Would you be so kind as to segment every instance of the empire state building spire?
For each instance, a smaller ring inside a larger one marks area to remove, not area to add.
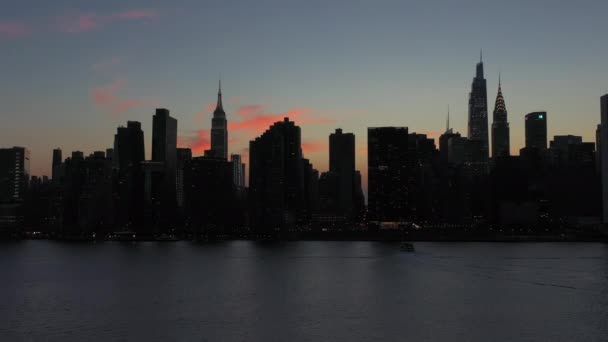
[[[216,108],[213,113],[211,133],[211,150],[206,151],[206,155],[217,158],[228,159],[228,136],[226,114],[224,110],[222,101],[221,80],[219,82],[217,103]]]
[[[219,80],[218,95],[216,108],[214,112],[214,117],[215,115],[216,114],[223,114],[225,117],[225,111],[224,113],[222,98],[221,83],[221,79]]]

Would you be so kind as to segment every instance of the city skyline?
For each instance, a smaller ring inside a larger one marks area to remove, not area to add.
[[[1,115],[9,120],[0,133],[0,146],[27,146],[32,152],[32,175],[50,175],[52,148],[61,147],[65,154],[73,150],[104,150],[112,145],[111,131],[128,120],[141,121],[143,130],[150,134],[152,125],[150,114],[158,107],[168,108],[179,121],[180,147],[195,146],[195,153],[201,155],[209,127],[220,72],[224,81],[224,104],[231,131],[229,153],[244,154],[249,140],[258,135],[273,122],[288,115],[302,127],[304,153],[321,172],[329,169],[327,135],[339,127],[358,136],[356,150],[357,168],[365,172],[366,126],[407,126],[412,132],[425,133],[436,139],[443,130],[446,105],[450,105],[453,130],[466,135],[467,95],[479,49],[483,48],[490,109],[501,71],[503,92],[507,101],[511,131],[511,153],[517,155],[524,142],[524,114],[544,110],[550,115],[549,135],[575,134],[593,142],[593,128],[599,122],[597,97],[605,93],[606,85],[602,58],[606,53],[598,28],[608,5],[594,0],[583,5],[536,2],[507,7],[496,4],[445,4],[440,12],[433,4],[351,4],[346,12],[341,3],[327,4],[323,12],[269,1],[254,9],[246,5],[218,4],[211,6],[181,1],[172,8],[157,2],[131,2],[128,7],[114,0],[88,7],[64,1],[52,4],[42,3],[34,13],[26,5],[10,4],[0,20],[0,43],[6,52],[0,59],[3,64],[11,66],[0,90],[6,95]],[[508,30],[494,24],[496,12],[503,18],[519,17],[524,24]],[[221,24],[221,19],[232,16],[239,18],[229,28]],[[150,159],[151,145],[146,138],[146,159]],[[364,28],[357,25],[364,17],[371,24]],[[36,57],[45,54],[51,58],[41,60]]]

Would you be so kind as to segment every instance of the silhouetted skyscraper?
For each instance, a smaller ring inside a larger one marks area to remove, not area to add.
[[[449,163],[449,140],[453,137],[458,137],[462,136],[458,132],[454,133],[453,129],[450,126],[449,107],[448,111],[446,123],[446,130],[439,138],[439,155],[440,161],[444,167]]]
[[[125,229],[139,229],[143,223],[144,207],[144,175],[142,167],[142,163],[145,159],[144,134],[141,128],[141,122],[129,121],[126,127],[119,127],[115,136],[114,143],[114,158],[113,163],[117,173],[117,193],[118,197],[117,210],[118,208],[117,217],[118,223]]]
[[[204,234],[210,235],[222,233],[231,222],[233,216],[237,216],[232,211],[234,204],[234,184],[233,184],[231,163],[223,158],[201,157],[196,157],[186,162],[186,166],[184,174],[184,181],[187,185],[184,190],[186,207],[189,218],[189,225],[196,235]]]
[[[534,148],[542,151],[547,149],[547,112],[534,112],[526,115],[525,118],[525,147],[531,149],[529,148]]]
[[[304,195],[304,183],[300,128],[287,118],[282,121],[276,122],[260,136],[250,142],[249,193],[249,198],[251,213],[250,217],[252,226],[255,231],[264,234],[271,234],[292,229],[302,220]]]
[[[242,163],[241,155],[237,154],[231,154],[231,159],[233,174],[233,179],[234,185],[238,188],[243,188],[245,185],[245,165],[246,164]]]
[[[601,134],[600,138],[601,166],[602,200],[603,198],[603,222],[608,224],[608,94],[602,96],[600,100],[601,104]]]
[[[596,174],[601,175],[602,160],[601,153],[601,136],[602,128],[601,130],[602,125],[598,123],[595,134],[596,152],[595,151],[596,157],[595,156],[596,161]]]
[[[495,108],[493,113],[492,134],[492,157],[505,156],[510,156],[510,148],[509,125],[507,118],[507,112],[505,102],[502,94],[501,87],[500,76],[499,81],[498,91],[495,104]]]
[[[168,175],[167,180],[174,184],[176,164],[177,134],[177,120],[170,116],[169,110],[162,108],[158,108],[153,118],[152,147],[152,161],[164,163],[167,175]]]
[[[488,145],[488,121],[487,90],[486,82],[484,75],[483,62],[480,54],[480,61],[476,67],[476,75],[472,82],[471,91],[469,97],[468,135],[468,140],[477,140],[481,141],[480,147],[484,150],[480,155],[485,156],[485,160],[480,160],[480,162],[487,161],[489,152]]]
[[[223,108],[221,86],[221,80],[219,86],[217,103],[216,108],[213,113],[211,133],[211,146],[210,153],[205,154],[218,158],[222,158],[228,161],[228,136],[226,114]]]
[[[368,190],[369,194],[368,201],[368,221],[380,223],[385,222],[399,222],[409,219],[409,213],[408,164],[409,144],[408,127],[380,127],[378,128],[368,128]]]
[[[355,135],[352,133],[343,133],[341,129],[336,129],[334,133],[329,135],[329,166],[330,172],[335,172],[337,179],[337,197],[336,202],[339,213],[350,219],[352,218],[354,206],[354,197],[355,149]]]
[[[0,149],[0,203],[22,202],[27,190],[30,178],[30,151],[22,147],[15,147],[11,148],[4,148]]]
[[[52,167],[52,179],[54,183],[58,184],[60,180],[61,176],[61,167],[63,159],[62,158],[62,150],[58,148],[53,150]]]
[[[184,205],[185,197],[184,190],[185,192],[184,176],[185,168],[188,161],[192,159],[192,153],[191,149],[187,148],[177,148],[176,152],[177,156],[176,179],[177,204],[181,209]]]

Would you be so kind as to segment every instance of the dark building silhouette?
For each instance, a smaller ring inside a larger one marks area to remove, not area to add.
[[[17,202],[23,200],[27,190],[30,178],[30,151],[22,147],[15,147],[11,148],[4,148],[0,149],[0,201],[5,203],[10,202]]]
[[[61,183],[60,182],[61,175],[62,161],[63,161],[62,156],[62,150],[58,148],[57,148],[53,150],[52,163],[52,179],[55,184]]]
[[[354,207],[354,195],[356,191],[354,187],[355,165],[355,136],[351,133],[343,133],[341,129],[336,129],[334,133],[330,134],[329,139],[329,171],[336,174],[336,197],[337,213],[345,217],[349,221],[353,219]]]
[[[161,108],[158,108],[153,118],[152,149],[152,161],[164,163],[165,171],[168,175],[167,180],[172,182],[175,178],[176,162],[177,136],[177,120],[170,116],[169,110]]]
[[[446,124],[446,130],[439,138],[439,158],[443,168],[447,167],[450,159],[449,154],[449,140],[454,137],[461,137],[460,133],[456,132],[455,134],[452,128],[450,128],[450,114],[448,109]]]
[[[542,151],[547,149],[547,112],[534,112],[525,115],[525,148],[531,148],[538,149]]]
[[[187,162],[192,159],[192,153],[191,149],[187,148],[177,148],[176,153],[176,192],[177,204],[178,208],[183,208],[184,204],[184,194],[185,188],[184,175]]]
[[[572,160],[571,156],[576,148],[576,146],[583,143],[581,136],[567,135],[563,136],[554,136],[554,139],[549,143],[550,149],[550,153],[551,161],[554,165],[559,166],[566,166]]]
[[[0,234],[12,233],[22,226],[24,221],[23,203],[28,189],[30,177],[30,153],[28,149],[22,147],[0,148]]]
[[[301,129],[286,117],[283,122],[276,122],[260,136],[250,142],[249,195],[251,226],[257,234],[275,234],[292,230],[304,222],[304,175],[301,146]]]
[[[600,99],[601,115],[601,123],[600,144],[601,174],[602,194],[603,208],[602,206],[603,218],[603,223],[608,223],[608,94],[604,94]]]
[[[158,108],[153,118],[152,151],[152,160],[144,164],[145,182],[146,227],[149,228],[150,233],[159,234],[167,234],[173,224],[176,215],[177,203],[176,169],[177,165],[177,120],[170,116],[169,110],[162,108]]]
[[[234,185],[238,188],[245,188],[245,165],[242,161],[241,155],[237,154],[231,154],[231,160],[233,171],[233,179]]]
[[[343,133],[341,129],[336,129],[336,131],[329,136],[329,171],[322,173],[319,179],[319,211],[315,218],[315,225],[319,228],[326,230],[339,229],[350,229],[354,228],[353,223],[362,220],[362,209],[359,196],[361,192],[360,176],[355,169],[355,136],[351,133]]]
[[[210,150],[206,151],[205,155],[210,157],[221,158],[228,160],[228,136],[226,114],[224,110],[222,101],[221,82],[220,80],[219,86],[217,103],[216,108],[213,113],[211,133],[211,146]]]
[[[142,163],[145,159],[144,135],[139,122],[129,121],[126,127],[119,127],[115,135],[114,144],[114,158],[113,162],[116,174],[117,217],[119,228],[125,230],[136,230],[142,233],[146,233],[143,228],[144,212],[144,189],[145,181],[142,167]]]
[[[223,158],[195,157],[185,162],[184,181],[187,185],[184,189],[186,210],[188,214],[187,224],[189,232],[197,236],[214,236],[218,234],[227,233],[233,222],[235,215],[233,211],[234,203],[234,188],[231,163]]]
[[[389,222],[400,222],[409,219],[409,213],[408,162],[409,142],[408,127],[379,127],[377,128],[368,128],[368,221],[377,224]]]
[[[596,173],[601,176],[601,167],[602,163],[601,154],[601,124],[598,124],[596,128],[595,134],[596,152],[595,161],[596,159]]]
[[[90,236],[94,233],[110,232],[115,225],[114,214],[114,205],[112,196],[112,167],[111,160],[106,159],[105,153],[101,151],[96,152],[85,158],[82,152],[75,151],[70,158],[65,159],[64,176],[62,182],[63,205],[62,226],[61,234],[65,237],[74,237],[86,235]]]
[[[507,112],[505,103],[501,88],[500,76],[499,81],[498,91],[495,103],[495,108],[493,113],[492,134],[492,157],[506,156],[510,156],[510,148],[509,125],[507,118]]]
[[[469,95],[468,135],[468,140],[477,140],[481,142],[478,147],[482,149],[478,155],[484,158],[478,162],[487,162],[489,152],[488,145],[488,117],[487,90],[486,81],[484,77],[484,73],[483,62],[480,55],[480,61],[476,67],[476,75],[472,82],[471,91]]]

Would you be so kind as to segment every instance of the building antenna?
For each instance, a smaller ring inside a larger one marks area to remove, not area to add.
[[[446,132],[449,131],[450,127],[449,121],[450,117],[450,112],[449,103],[448,105],[447,115],[446,126]]]

